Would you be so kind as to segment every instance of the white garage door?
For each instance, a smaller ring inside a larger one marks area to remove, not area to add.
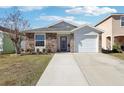
[[[98,52],[98,46],[97,48],[98,44],[97,37],[96,35],[89,35],[82,37],[78,38],[78,52]]]

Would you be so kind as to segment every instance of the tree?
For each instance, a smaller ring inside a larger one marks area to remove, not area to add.
[[[19,54],[21,53],[21,41],[22,41],[24,36],[21,31],[25,31],[29,26],[28,20],[25,20],[22,16],[21,12],[19,11],[17,7],[15,7],[14,9],[13,7],[13,12],[8,14],[8,15],[3,18],[1,18],[1,26],[2,26],[8,29],[9,32],[8,33],[9,36],[15,46],[16,53]]]

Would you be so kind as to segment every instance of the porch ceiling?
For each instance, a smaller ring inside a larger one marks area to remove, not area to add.
[[[124,37],[124,35],[122,34],[118,35],[114,35],[114,37]]]

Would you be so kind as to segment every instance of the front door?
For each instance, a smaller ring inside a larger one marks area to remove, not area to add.
[[[61,36],[60,39],[60,49],[62,52],[66,52],[67,50],[67,36]]]

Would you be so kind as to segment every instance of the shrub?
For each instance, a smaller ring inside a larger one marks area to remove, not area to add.
[[[27,54],[34,54],[34,52],[35,54],[34,49],[30,49],[30,48],[25,51]]]
[[[45,48],[42,50],[43,54],[47,54],[47,50]]]
[[[50,53],[52,52],[51,49],[47,49],[47,52]]]
[[[112,52],[115,53],[121,53],[122,52],[121,47],[119,44],[114,44],[113,47]]]
[[[106,53],[107,54],[112,53],[112,50],[108,50],[102,49],[102,53]]]
[[[21,48],[21,52],[24,52],[24,50],[25,49]]]
[[[15,53],[15,48],[14,44],[10,38],[8,34],[4,33],[3,44],[3,52],[1,53],[6,54],[11,54]]]
[[[36,53],[39,54],[40,54],[40,49],[36,49]]]

